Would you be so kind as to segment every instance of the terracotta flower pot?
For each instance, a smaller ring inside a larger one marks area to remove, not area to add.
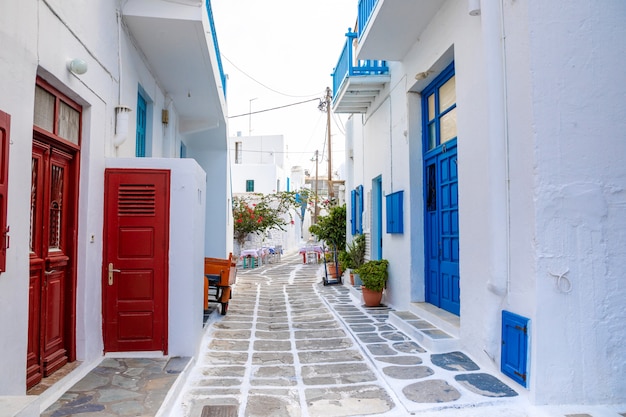
[[[379,306],[381,302],[383,293],[382,291],[378,292],[370,290],[363,286],[361,286],[364,303],[366,306],[373,307]]]
[[[342,271],[340,267],[338,268],[333,264],[328,264],[327,267],[328,271],[328,275],[333,278],[338,278],[342,273]]]

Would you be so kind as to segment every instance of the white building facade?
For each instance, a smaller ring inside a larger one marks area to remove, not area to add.
[[[0,396],[22,396],[28,388],[69,362],[93,363],[110,351],[154,351],[172,355],[194,356],[202,330],[203,256],[226,257],[232,249],[232,228],[224,79],[209,1],[193,0],[175,2],[142,0],[73,2],[53,0],[28,0],[3,4],[0,16],[0,138],[7,143],[1,163],[9,168],[3,179],[2,199],[9,204],[2,214],[11,242],[4,251],[6,263],[0,277],[0,372],[7,377],[0,379]],[[126,312],[115,306],[132,305]]]
[[[289,191],[298,191],[304,184],[304,178],[298,167],[285,167],[289,162],[286,144],[282,135],[259,135],[255,136],[235,136],[229,138],[230,148],[230,166],[233,196],[244,196],[251,193],[271,194]],[[270,230],[266,236],[250,236],[244,247],[249,248],[259,248],[263,246],[281,247],[284,253],[293,252],[300,246],[300,238],[301,221],[296,212],[292,212],[290,216],[286,214],[285,219],[288,223],[283,231],[274,229]]]
[[[348,212],[349,234],[366,233],[370,257],[390,260],[386,304],[430,318],[456,338],[458,348],[468,352],[476,362],[498,374],[537,405],[578,403],[603,404],[626,403],[626,394],[621,376],[626,370],[626,310],[623,304],[626,292],[622,277],[626,271],[626,189],[626,142],[623,138],[626,122],[626,85],[617,81],[624,78],[624,65],[626,4],[617,0],[597,5],[581,0],[564,3],[537,1],[423,1],[379,0],[359,9],[358,29],[348,33],[349,69],[335,68],[333,112],[352,114],[346,129]]]

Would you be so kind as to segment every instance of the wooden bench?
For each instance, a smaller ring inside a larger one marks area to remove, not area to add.
[[[204,309],[207,310],[210,296],[210,288],[216,288],[215,300],[221,304],[221,314],[225,315],[228,308],[228,303],[231,297],[231,287],[236,281],[236,263],[231,252],[228,259],[215,258],[205,257],[204,266],[204,292],[205,296],[204,301]]]

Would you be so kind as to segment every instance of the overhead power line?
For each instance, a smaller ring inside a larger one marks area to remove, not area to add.
[[[229,119],[234,118],[252,115],[255,114],[271,111],[280,109],[306,103],[313,101],[319,101],[319,98],[315,98],[307,100],[276,107],[250,112],[244,113],[232,116],[228,116]]]
[[[322,94],[319,92],[313,94],[303,95],[293,95],[284,93],[274,89],[270,87],[259,81],[233,63],[231,60],[222,53],[221,52],[221,57],[227,61],[236,69],[250,79],[256,83],[269,90],[280,95],[295,98],[301,98],[314,96]]]

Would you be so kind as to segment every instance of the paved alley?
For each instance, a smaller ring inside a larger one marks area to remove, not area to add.
[[[436,416],[527,416],[518,393],[495,377],[481,371],[477,365],[461,352],[430,354],[408,336],[387,323],[389,308],[364,308],[345,285],[321,285],[323,269],[320,265],[303,265],[299,256],[284,256],[281,262],[254,269],[238,269],[237,281],[227,316],[212,315],[204,339],[201,353],[171,414],[177,417],[242,416],[248,417],[275,416],[304,417],[363,416],[367,415],[386,416],[426,415],[436,411]]]

